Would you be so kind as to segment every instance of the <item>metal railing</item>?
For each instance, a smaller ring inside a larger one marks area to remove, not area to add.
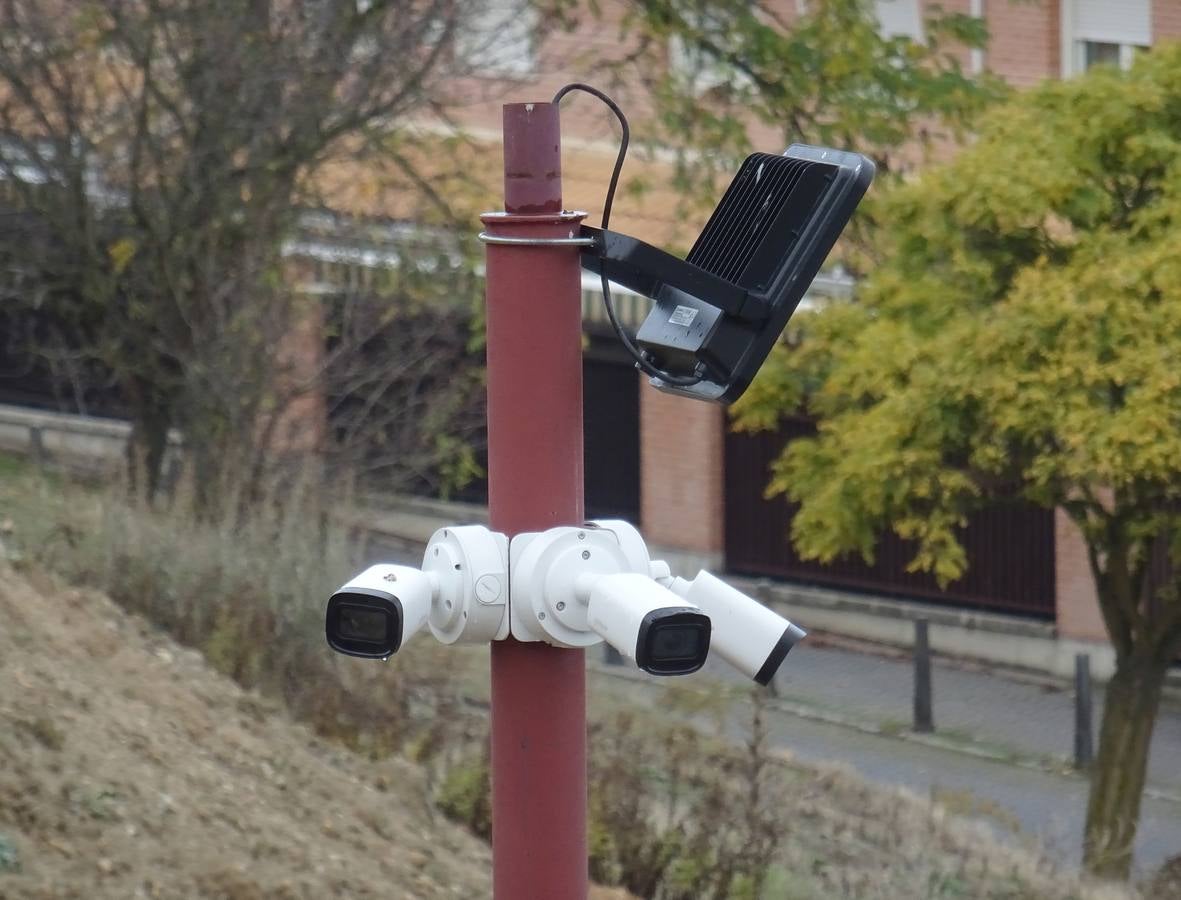
[[[39,461],[57,460],[91,468],[102,468],[122,460],[131,431],[131,424],[120,420],[54,412],[0,404],[0,450],[21,453]],[[181,448],[182,440],[179,432],[171,431],[168,441],[173,452]]]

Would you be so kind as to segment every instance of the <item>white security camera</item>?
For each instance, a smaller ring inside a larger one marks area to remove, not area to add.
[[[381,564],[372,566],[341,587],[329,600],[326,615],[326,634],[329,645],[335,650],[344,654],[365,658],[385,659],[396,652],[426,624],[435,594],[437,581],[417,569],[405,566]]]
[[[713,648],[732,666],[761,685],[769,684],[791,648],[806,636],[806,632],[768,608],[707,572],[702,571],[691,581],[673,577],[669,586],[674,593],[707,613],[711,621]]]
[[[426,624],[441,643],[482,643],[507,637],[509,628],[508,609],[507,538],[482,526],[457,526],[438,530],[428,543],[421,570],[399,565],[374,565],[340,588],[329,600],[326,617],[326,633],[329,645],[340,653],[367,658],[388,658]]]
[[[589,577],[579,585],[587,595],[587,620],[592,629],[624,656],[633,660],[640,669],[655,675],[684,675],[697,671],[704,665],[710,648],[711,620],[701,610],[686,603],[647,576],[633,573]]]
[[[709,647],[710,622],[706,615],[651,579],[646,549],[641,553],[633,543],[622,542],[612,529],[593,527],[558,527],[542,533],[515,535],[510,545],[511,567],[511,634],[520,641],[543,641],[556,646],[574,648],[591,646],[604,640],[652,675],[689,674],[703,666]]]

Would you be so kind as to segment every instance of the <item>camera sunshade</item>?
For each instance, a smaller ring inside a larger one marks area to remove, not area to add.
[[[655,378],[651,382],[663,391],[729,404],[745,391],[782,332],[875,175],[873,162],[858,153],[794,144],[781,156],[757,152],[746,158],[684,261],[635,238],[583,225],[583,234],[596,242],[582,251],[582,266],[656,301],[637,334],[637,342],[654,366],[672,375],[701,377],[698,383],[683,387]]]

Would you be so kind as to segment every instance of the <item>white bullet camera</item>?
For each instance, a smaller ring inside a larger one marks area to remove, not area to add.
[[[587,620],[591,628],[624,656],[633,660],[640,669],[655,675],[685,675],[699,670],[706,660],[710,648],[711,621],[701,610],[683,602],[648,576],[634,573],[624,573],[591,578],[579,586],[587,589]]]
[[[435,593],[435,585],[430,576],[410,567],[394,565],[376,565],[369,568],[340,588],[329,600],[326,615],[326,634],[329,645],[335,650],[344,654],[365,658],[387,659],[427,623]]]
[[[706,614],[710,618],[712,649],[738,670],[761,685],[769,684],[791,648],[806,635],[805,631],[760,603],[703,570],[691,581],[671,577],[668,565],[660,560],[649,561],[648,551],[638,530],[628,522],[620,520],[600,520],[589,523],[593,527],[615,533],[634,568],[644,568],[656,581]]]
[[[705,571],[701,571],[691,582],[680,578],[671,579],[669,586],[674,593],[707,613],[711,621],[713,646],[720,656],[742,673],[762,686],[770,683],[790,649],[807,634],[802,629],[758,602]]]
[[[627,533],[622,539],[613,529],[590,526],[581,528],[563,527],[514,537],[511,546],[511,633],[520,641],[543,641],[559,647],[587,647],[604,640],[650,674],[666,675],[690,674],[704,665],[710,642],[710,618],[650,578],[647,550]]]
[[[329,600],[326,615],[326,634],[329,645],[339,652],[357,657],[385,659],[394,654],[427,623],[440,643],[482,643],[507,637],[509,626],[508,613],[507,538],[482,526],[459,526],[437,530],[427,546],[421,570],[395,565],[374,565],[343,586]]]

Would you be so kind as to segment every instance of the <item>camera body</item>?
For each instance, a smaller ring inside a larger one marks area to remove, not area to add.
[[[667,563],[652,560],[639,530],[623,520],[599,520],[577,527],[559,527],[509,538],[480,525],[439,528],[429,542],[420,569],[396,565],[373,565],[336,591],[328,602],[325,625],[328,644],[339,652],[364,658],[387,659],[426,626],[440,643],[481,643],[508,638],[568,648],[584,648],[605,641],[651,675],[684,675],[700,670],[712,650],[747,677],[768,685],[790,650],[805,634],[798,626],[704,570],[690,581],[672,577]]]
[[[669,567],[662,560],[647,561],[646,569],[653,579],[708,616],[711,623],[711,650],[747,677],[764,686],[769,684],[791,648],[807,635],[803,629],[715,576],[703,570],[691,581],[671,577]],[[616,534],[621,547],[629,548],[634,565],[641,566],[640,559],[648,560],[648,551],[642,537],[632,524],[620,520],[598,520],[587,524]]]
[[[338,652],[363,658],[385,659],[396,652],[426,624],[437,587],[429,575],[407,566],[378,564],[365,570],[334,593],[329,600],[326,615],[326,635],[329,645]]]
[[[769,684],[792,647],[806,636],[806,632],[770,609],[702,569],[692,581],[677,578],[670,581],[671,591],[709,614],[714,630],[714,648],[722,658],[747,677],[764,686]]]
[[[643,670],[656,675],[689,674],[703,666],[709,650],[709,617],[652,579],[647,551],[635,529],[617,531],[593,522],[586,527],[562,527],[514,537],[510,549],[511,597],[511,633],[519,641],[541,641],[568,648],[593,646],[604,640]]]
[[[432,606],[428,621],[432,634],[442,643],[482,643],[507,638],[509,630],[508,538],[481,525],[444,527],[434,533],[424,554],[422,569],[439,584],[437,600]]]
[[[482,526],[459,526],[440,529],[431,536],[420,569],[397,565],[373,565],[340,588],[329,600],[325,622],[327,643],[336,651],[357,657],[385,659],[397,651],[427,624],[435,638],[443,643],[482,643],[507,637],[509,625],[508,615],[507,538]]]
[[[710,648],[711,620],[700,609],[682,601],[648,576],[636,573],[622,573],[594,578],[590,585],[587,603],[588,624],[595,633],[644,671],[657,675],[685,675],[697,671],[704,665]]]

